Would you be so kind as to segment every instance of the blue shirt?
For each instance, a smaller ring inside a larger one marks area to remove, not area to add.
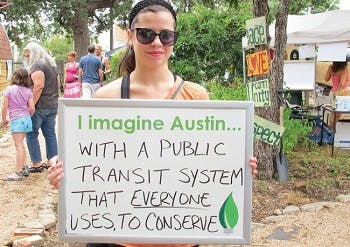
[[[100,83],[99,70],[100,69],[102,69],[102,65],[101,61],[98,57],[93,54],[89,54],[84,56],[80,59],[79,66],[83,70],[82,73],[82,83]]]

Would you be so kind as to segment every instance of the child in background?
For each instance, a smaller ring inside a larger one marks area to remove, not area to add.
[[[31,115],[33,115],[35,110],[33,95],[30,89],[30,79],[27,70],[23,68],[19,68],[13,72],[11,80],[11,85],[6,88],[3,96],[2,117],[2,126],[7,127],[9,122],[7,118],[7,112],[9,113],[10,123],[10,129],[16,149],[16,168],[14,173],[3,179],[5,181],[19,181],[23,180],[23,176],[29,176],[29,171],[26,165],[26,154],[24,146],[24,140],[26,133],[32,131],[32,126]]]

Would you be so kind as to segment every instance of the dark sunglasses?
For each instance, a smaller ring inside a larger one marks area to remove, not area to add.
[[[139,42],[143,44],[149,44],[153,42],[156,36],[158,36],[162,44],[166,46],[170,46],[174,45],[176,41],[178,36],[178,32],[168,30],[164,30],[159,33],[157,33],[150,29],[146,28],[136,28],[131,30],[131,31],[135,31],[136,29],[136,37]]]

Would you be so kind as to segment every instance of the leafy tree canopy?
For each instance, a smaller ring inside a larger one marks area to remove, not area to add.
[[[231,75],[236,71],[241,74],[242,68],[242,58],[241,37],[245,35],[245,20],[253,17],[249,9],[250,5],[242,1],[236,10],[228,6],[211,9],[198,5],[192,9],[191,13],[187,13],[181,14],[178,20],[177,30],[179,31],[180,35],[174,49],[175,55],[171,62],[172,69],[177,73],[181,75],[188,80],[199,82],[205,82],[210,80],[223,81],[226,71]]]
[[[85,53],[86,49],[91,37],[111,28],[115,19],[120,20],[125,20],[126,13],[125,9],[130,9],[131,5],[131,1],[104,0],[54,0],[50,1],[40,0],[13,0],[13,4],[9,7],[3,10],[0,14],[0,20],[4,23],[10,39],[20,46],[24,43],[33,38],[38,41],[42,42],[46,40],[55,33],[61,35],[72,34],[74,39],[75,48],[80,54]]]
[[[93,38],[103,31],[110,29],[113,23],[117,22],[120,26],[125,28],[128,13],[131,7],[132,1],[110,0],[53,0],[49,1],[41,0],[12,0],[13,4],[10,6],[1,10],[0,15],[0,21],[4,25],[10,39],[21,47],[24,44],[30,39],[34,39],[41,42],[48,41],[50,37],[56,34],[63,36],[73,37],[75,48],[80,55],[86,53],[86,48]],[[219,9],[224,6],[236,7],[236,9],[243,3],[252,6],[252,0],[241,1],[235,0],[172,0],[173,3],[176,7],[179,15],[183,12],[192,12],[194,6],[201,4],[207,8],[212,9]],[[297,1],[292,1],[289,10],[289,14],[300,14],[310,11],[312,13],[322,12],[329,8],[333,0],[301,0]],[[272,19],[273,20],[279,4],[279,0],[269,0]],[[339,0],[336,0],[330,9],[338,8]],[[252,9],[248,9],[247,12],[252,12]]]

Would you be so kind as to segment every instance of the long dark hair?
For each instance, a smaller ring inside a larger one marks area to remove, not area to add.
[[[22,86],[28,88],[31,86],[31,83],[28,72],[25,68],[18,68],[13,72],[11,80],[10,79],[11,85],[15,85]]]
[[[136,64],[136,62],[134,50],[132,46],[128,45],[128,46],[124,55],[120,62],[119,67],[119,74],[122,75],[126,73],[130,73],[135,70]],[[149,12],[157,13],[158,12],[163,11],[167,11],[171,13],[174,18],[174,25],[176,28],[176,16],[174,16],[174,13],[167,8],[161,5],[158,5],[154,4],[149,6],[148,6],[137,12],[136,16],[133,17],[131,22],[129,26],[131,30],[134,25],[134,24],[138,22],[138,20],[137,16],[142,13]],[[134,8],[137,7],[136,5]]]
[[[346,69],[347,65],[347,64],[346,60],[345,62],[333,62],[332,67],[332,69],[334,73],[339,71],[342,70]]]

